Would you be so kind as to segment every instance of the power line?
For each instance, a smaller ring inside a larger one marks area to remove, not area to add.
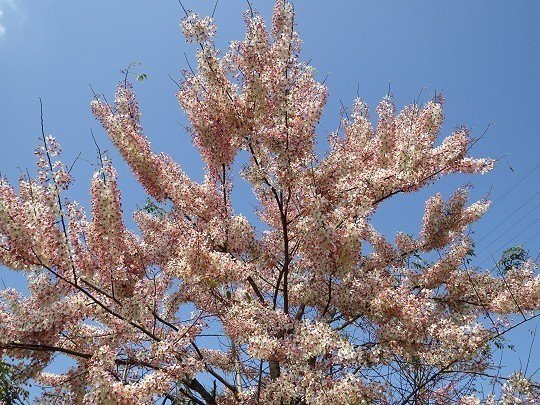
[[[539,231],[526,241],[522,244],[524,245],[531,241],[531,240],[535,238],[539,235],[540,235],[540,231]]]
[[[539,207],[540,207],[540,203],[537,204],[537,205],[526,214],[523,216],[509,228],[505,232],[500,235],[489,244],[480,250],[478,253],[479,254],[484,251],[490,246],[502,237],[510,230],[518,224],[522,222],[521,221],[527,217]]]
[[[528,172],[515,184],[491,205],[493,207],[502,200],[511,192],[518,186],[531,174],[539,168],[540,168],[540,161],[537,165]]]
[[[519,207],[516,209],[502,221],[497,225],[493,228],[485,235],[480,239],[479,239],[477,243],[478,243],[485,239],[486,238],[502,225],[515,214],[520,210],[529,202],[535,197],[540,194],[540,190],[537,191],[537,192],[526,201]]]
[[[493,252],[491,252],[491,255],[500,251],[510,244],[512,241],[522,234],[538,221],[540,218],[537,218],[536,220],[532,222],[524,229],[504,244],[499,247],[498,249]],[[480,266],[488,260],[491,258],[489,257],[488,257],[482,261],[478,266]],[[532,239],[531,237],[525,244],[526,243]]]

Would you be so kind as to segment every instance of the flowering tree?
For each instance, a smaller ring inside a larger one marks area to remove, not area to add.
[[[540,306],[540,284],[533,263],[525,260],[497,275],[467,267],[472,244],[465,231],[487,211],[488,200],[467,205],[467,191],[461,188],[446,202],[439,193],[427,201],[420,234],[414,237],[399,232],[390,241],[373,227],[369,220],[382,202],[398,194],[417,191],[446,174],[488,172],[494,162],[467,156],[473,141],[465,128],[457,129],[436,146],[443,119],[441,95],[424,105],[409,105],[397,114],[391,97],[384,98],[377,108],[378,122],[373,128],[366,105],[358,99],[330,139],[331,150],[324,158],[314,155],[315,129],[326,99],[326,88],[315,80],[313,68],[299,60],[300,42],[294,28],[294,10],[289,2],[276,0],[270,30],[253,10],[245,14],[247,29],[245,40],[233,42],[224,57],[214,47],[215,27],[211,19],[188,13],[181,23],[186,39],[197,44],[198,72],[187,71],[177,96],[190,121],[191,134],[204,159],[206,176],[202,185],[191,180],[169,156],[153,152],[140,124],[140,114],[132,87],[126,79],[118,87],[112,105],[101,96],[92,101],[92,111],[155,204],[134,213],[137,233],[125,227],[115,168],[105,155],[91,183],[91,217],[65,194],[72,180],[66,167],[58,159],[60,149],[54,138],[44,135],[37,151],[38,177],[20,179],[18,192],[4,179],[0,180],[0,260],[3,265],[23,272],[29,279],[28,297],[8,288],[0,293],[0,353],[44,387],[44,403],[126,404],[149,403],[158,399],[175,403],[281,403],[285,404],[354,403],[478,403],[469,384],[476,377],[490,375],[491,344],[516,324],[509,324],[515,312],[529,319]],[[231,207],[232,163],[241,149],[250,156],[241,174],[251,185],[259,203],[258,215],[266,227],[258,231]],[[535,398],[537,387],[518,373],[506,380],[500,398],[508,403]],[[59,353],[72,359],[71,368],[63,374],[50,374],[45,369]],[[438,252],[438,260],[425,260],[431,252]]]

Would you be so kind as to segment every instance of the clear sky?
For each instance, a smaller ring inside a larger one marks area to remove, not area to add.
[[[325,151],[327,133],[338,126],[340,101],[349,106],[357,92],[373,108],[387,92],[389,83],[399,108],[417,98],[428,100],[435,91],[442,91],[446,98],[446,134],[455,126],[464,124],[471,128],[473,136],[481,136],[488,124],[493,123],[486,135],[473,149],[473,155],[502,158],[493,172],[485,176],[453,176],[415,195],[406,195],[385,203],[374,222],[389,236],[401,229],[414,234],[418,231],[423,211],[423,200],[439,190],[446,196],[459,186],[471,181],[475,187],[470,198],[480,198],[489,193],[495,206],[474,229],[478,243],[478,263],[487,268],[492,262],[489,255],[499,256],[503,246],[522,244],[534,258],[540,253],[540,139],[540,102],[540,2],[536,0],[504,1],[482,0],[374,0],[296,0],[298,30],[304,40],[303,57],[316,67],[321,81],[328,73],[330,99],[319,129],[319,151]],[[0,172],[15,181],[19,175],[18,166],[33,169],[33,153],[39,134],[39,96],[44,102],[46,132],[55,135],[64,147],[64,159],[69,165],[81,151],[83,158],[76,163],[72,198],[88,205],[89,182],[93,169],[90,163],[96,161],[90,127],[94,130],[101,148],[110,150],[120,174],[126,217],[138,205],[144,204],[145,196],[90,113],[89,105],[92,95],[89,85],[112,98],[115,85],[121,78],[118,71],[133,61],[142,62],[139,72],[148,74],[148,80],[136,85],[143,114],[143,124],[155,150],[168,152],[196,179],[201,179],[201,160],[179,122],[185,124],[186,120],[174,97],[176,86],[169,77],[180,78],[180,69],[188,68],[183,53],[193,62],[193,47],[184,42],[178,25],[182,12],[176,0],[149,1],[135,0],[0,0]],[[229,41],[243,37],[242,12],[247,8],[244,0],[220,0],[215,13],[218,28],[218,44],[225,47]],[[519,353],[504,355],[515,365],[526,361],[534,321],[511,335]],[[239,182],[234,207],[252,217],[254,202],[248,188]],[[184,0],[186,7],[202,14],[211,14],[215,0]],[[269,17],[271,0],[252,0],[253,6]],[[21,286],[20,280],[10,272],[0,271],[7,285]],[[540,344],[534,344],[531,362],[540,367]]]

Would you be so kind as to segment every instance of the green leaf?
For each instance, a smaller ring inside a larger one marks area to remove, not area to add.
[[[501,258],[496,266],[503,274],[508,272],[513,268],[517,268],[522,266],[529,258],[528,252],[524,250],[522,246],[516,246],[508,249],[503,252]]]
[[[12,366],[4,362],[0,361],[0,404],[15,404],[22,403],[29,398],[29,393],[22,387],[23,383],[15,374]]]
[[[155,215],[155,216],[159,217],[163,217],[169,213],[165,210],[165,209],[161,207],[155,202],[149,198],[148,198],[145,205],[142,209],[144,211],[149,214]]]

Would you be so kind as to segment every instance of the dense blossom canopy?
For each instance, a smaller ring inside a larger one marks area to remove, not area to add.
[[[132,87],[126,80],[118,86],[113,104],[98,96],[91,104],[92,111],[137,178],[156,203],[133,214],[138,230],[126,229],[116,171],[106,155],[91,183],[91,215],[65,195],[72,181],[68,170],[58,159],[60,148],[53,137],[46,136],[37,151],[38,177],[20,179],[18,191],[5,179],[0,179],[0,263],[27,275],[30,289],[27,297],[10,288],[0,292],[0,353],[45,388],[42,400],[47,403],[120,404],[151,403],[156,400],[214,404],[253,403],[313,404],[340,403],[481,403],[468,384],[475,376],[488,374],[491,361],[490,343],[508,329],[512,313],[527,315],[540,308],[540,281],[531,262],[509,269],[504,276],[466,267],[473,246],[466,229],[489,209],[489,201],[467,202],[467,189],[459,189],[448,201],[438,194],[428,199],[419,236],[397,233],[392,241],[376,230],[370,220],[382,202],[400,193],[414,192],[449,173],[483,173],[492,169],[493,161],[468,157],[473,142],[466,128],[459,128],[440,141],[444,99],[439,95],[424,105],[413,104],[398,112],[390,95],[378,104],[376,125],[372,124],[367,105],[357,99],[330,140],[330,150],[324,158],[315,155],[315,131],[328,94],[324,85],[316,81],[313,68],[299,59],[300,41],[294,29],[294,11],[290,2],[276,0],[270,29],[258,13],[246,12],[246,36],[222,55],[213,44],[216,28],[211,19],[188,13],[180,25],[187,39],[197,45],[197,71],[186,71],[177,97],[190,122],[191,135],[206,164],[204,183],[193,182],[168,155],[154,152],[141,127],[139,107]],[[241,150],[250,157],[240,175],[253,187],[264,229],[256,229],[231,207],[232,163]],[[518,373],[507,379],[499,397],[505,403],[532,400],[538,388]],[[45,369],[58,354],[71,358],[71,368],[63,374],[51,374]],[[417,260],[436,251],[437,260]]]

